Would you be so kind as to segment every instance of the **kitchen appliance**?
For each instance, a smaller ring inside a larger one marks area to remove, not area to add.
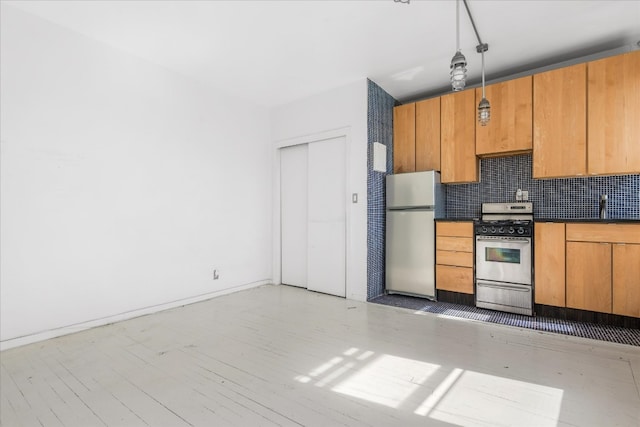
[[[529,202],[523,203],[482,203],[482,219],[474,223],[476,284],[475,297],[477,307],[528,315],[533,315],[533,288],[533,204]]]
[[[443,207],[442,188],[440,182],[440,174],[434,170],[421,172],[387,175],[386,180],[386,260],[385,266],[386,292],[391,293],[414,295],[435,299],[435,216],[441,216],[440,211]]]

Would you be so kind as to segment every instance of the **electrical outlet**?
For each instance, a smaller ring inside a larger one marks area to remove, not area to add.
[[[524,201],[528,201],[529,197],[529,192],[525,190],[523,190],[522,193],[522,200]]]
[[[213,272],[213,280],[218,280],[219,278],[219,271],[216,269],[214,269]]]
[[[516,201],[522,201],[523,197],[523,191],[521,189],[517,189],[515,196]]]

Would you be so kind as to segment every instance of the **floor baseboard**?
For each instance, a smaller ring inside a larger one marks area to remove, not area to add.
[[[271,284],[269,279],[231,287],[226,289],[204,294],[139,309],[102,318],[56,328],[6,340],[0,342],[0,351],[54,338],[121,321],[183,306],[203,301],[231,293],[249,289],[264,285]]]

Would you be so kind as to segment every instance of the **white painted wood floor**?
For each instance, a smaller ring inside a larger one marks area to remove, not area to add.
[[[413,312],[406,309],[356,302],[284,286],[266,286],[175,309],[1,352],[1,426],[293,426],[467,426],[640,426],[640,348]]]

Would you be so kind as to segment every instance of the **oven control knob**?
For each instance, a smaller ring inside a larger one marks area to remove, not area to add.
[[[498,230],[499,234],[504,234],[504,227],[500,227]]]
[[[515,232],[515,231],[514,227],[510,227],[508,230],[509,234],[514,234]]]
[[[485,233],[488,231],[486,226],[483,226],[482,228],[482,232]]]
[[[491,227],[491,232],[494,233],[496,232],[496,228],[495,227]]]
[[[523,227],[519,227],[517,231],[520,235],[524,234],[525,231]]]

